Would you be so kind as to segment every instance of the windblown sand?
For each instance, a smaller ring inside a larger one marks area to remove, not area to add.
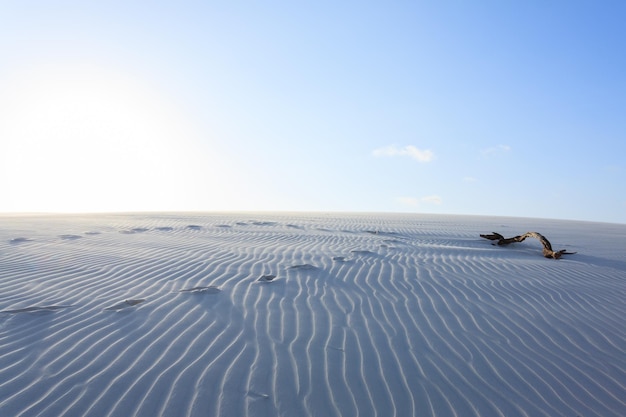
[[[505,218],[412,215],[248,214],[175,214],[0,217],[0,416],[383,416],[533,416],[626,416],[626,225]],[[503,248],[479,237],[479,233],[499,232],[506,237],[537,230],[550,240],[554,248],[579,252],[560,260],[543,259],[539,242],[530,240]]]

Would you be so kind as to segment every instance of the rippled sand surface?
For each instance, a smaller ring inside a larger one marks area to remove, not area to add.
[[[383,214],[163,214],[0,217],[0,415],[5,416],[445,416],[625,416],[626,408],[626,225],[512,218]],[[542,258],[540,243],[529,240],[506,247],[494,246],[478,234],[496,232],[512,237],[528,231],[541,232],[557,248],[578,253],[559,260]]]

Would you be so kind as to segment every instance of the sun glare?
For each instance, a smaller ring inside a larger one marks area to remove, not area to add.
[[[191,171],[198,165],[190,144],[194,131],[177,114],[176,110],[151,89],[131,78],[97,68],[74,67],[70,68],[47,68],[23,73],[0,88],[0,109],[4,118],[0,122],[2,174],[4,192],[2,208],[6,211],[35,211],[64,212],[144,210],[148,207],[160,209],[178,209],[194,206],[193,193],[189,190],[198,174]]]

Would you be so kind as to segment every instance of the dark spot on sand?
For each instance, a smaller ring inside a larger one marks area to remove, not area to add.
[[[293,265],[289,267],[289,269],[302,270],[315,270],[319,269],[315,266],[310,264],[296,264],[298,265]]]
[[[356,255],[370,255],[375,254],[374,252],[367,250],[353,250],[350,252]]]
[[[60,235],[59,237],[64,240],[76,240],[82,238],[82,236],[70,234],[63,234],[65,235]]]
[[[273,281],[276,277],[276,275],[270,274],[266,275],[262,275],[257,281],[265,282],[269,282]]]
[[[21,237],[17,237],[19,238],[14,238],[10,240],[9,239],[9,243],[14,244],[19,244],[32,241],[32,239]]]
[[[118,233],[125,234],[132,234],[141,233],[145,232],[149,230],[148,228],[133,228],[129,230],[123,230]]]

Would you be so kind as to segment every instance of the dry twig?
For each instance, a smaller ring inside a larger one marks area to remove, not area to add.
[[[565,250],[554,251],[549,241],[544,236],[537,232],[528,232],[524,234],[510,238],[505,238],[498,233],[494,232],[491,234],[481,234],[481,238],[498,241],[493,244],[502,245],[506,245],[517,242],[521,242],[530,237],[538,239],[543,246],[543,255],[547,258],[559,259],[563,255],[570,254],[574,254],[577,252],[568,252]]]

